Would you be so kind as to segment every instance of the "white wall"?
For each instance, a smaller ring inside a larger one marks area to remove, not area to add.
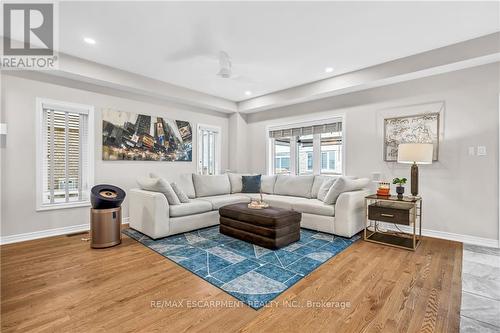
[[[247,132],[249,137],[248,152],[251,172],[266,173],[266,126],[345,114],[346,124],[346,171],[348,175],[369,176],[373,172],[381,172],[387,180],[397,176],[409,177],[410,166],[383,162],[383,151],[382,126],[384,109],[395,107],[439,101],[445,101],[444,130],[439,155],[439,162],[429,166],[420,166],[420,192],[424,201],[423,228],[433,230],[492,239],[498,239],[498,188],[499,82],[500,64],[496,63],[479,67],[384,87],[281,108],[266,112],[249,115]],[[468,146],[487,146],[488,156],[468,156]]]
[[[229,164],[229,168],[232,172],[247,173],[249,168],[246,148],[248,144],[248,138],[246,118],[245,114],[238,113],[230,114],[229,121]]]
[[[209,112],[188,107],[163,103],[153,103],[66,87],[18,77],[2,75],[2,121],[8,123],[9,131],[5,144],[2,148],[1,171],[1,215],[2,219],[1,235],[6,236],[70,226],[85,224],[89,222],[89,208],[80,208],[35,212],[35,205],[35,98],[40,97],[76,103],[94,105],[96,110],[95,119],[95,184],[106,183],[117,185],[127,191],[136,186],[136,178],[152,171],[165,175],[173,181],[182,173],[196,172],[196,135],[194,135],[193,149],[193,162],[113,161],[103,161],[101,157],[102,135],[102,127],[101,108],[112,108],[124,111],[162,116],[168,118],[190,121],[194,132],[198,122],[222,127],[222,154],[221,169],[228,168],[228,119],[226,115]],[[128,218],[128,200],[125,200],[123,207],[123,216]]]
[[[212,124],[223,128],[221,169],[236,168],[241,171],[266,173],[266,126],[345,114],[346,120],[347,146],[346,173],[352,175],[367,176],[376,171],[380,172],[388,179],[397,176],[409,176],[409,166],[382,162],[381,114],[388,108],[439,101],[445,101],[444,131],[440,148],[440,161],[432,166],[420,166],[420,192],[424,199],[424,228],[434,230],[493,239],[498,239],[498,129],[500,65],[498,63],[399,84],[286,107],[266,112],[251,114],[246,117],[232,117],[230,121],[226,116],[192,108],[168,104],[146,98],[129,97],[125,94],[114,94],[106,89],[60,83],[58,85],[16,77],[3,75],[1,81],[2,108],[0,118],[8,124],[9,133],[5,141],[1,143],[1,235],[5,236],[88,223],[88,208],[72,209],[42,212],[35,212],[35,146],[34,127],[35,97],[43,97],[96,106],[96,119],[95,183],[113,183],[127,190],[135,186],[136,177],[152,171],[168,175],[174,180],[180,173],[196,171],[196,162],[110,162],[101,160],[101,120],[100,109],[110,107],[125,111],[157,115],[191,121],[193,128],[199,123]],[[488,156],[468,156],[468,146],[487,146]],[[237,156],[229,155],[229,143],[235,139],[246,147],[232,145],[231,153],[237,152]],[[249,164],[247,170],[243,170],[239,158]],[[128,216],[127,200],[124,204],[124,217]]]

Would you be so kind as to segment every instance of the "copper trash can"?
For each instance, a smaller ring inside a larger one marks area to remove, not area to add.
[[[125,197],[125,192],[116,186],[103,184],[101,185],[94,186],[91,191],[91,200],[92,206],[90,214],[90,236],[91,240],[90,244],[92,248],[104,248],[114,246],[121,243],[121,208],[120,206]]]

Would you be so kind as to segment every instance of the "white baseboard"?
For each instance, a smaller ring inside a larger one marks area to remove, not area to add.
[[[0,236],[0,245],[2,245],[20,242],[50,237],[63,235],[87,231],[91,228],[89,224],[80,224],[82,225],[77,225],[46,230],[33,232],[14,235],[4,236]],[[122,224],[127,224],[130,218],[126,217],[127,218],[122,218]]]
[[[32,240],[49,237],[75,233],[81,232],[89,230],[89,224],[78,225],[65,227],[21,234],[0,237],[0,245]],[[451,233],[426,229],[422,229],[422,235],[425,236],[450,240],[469,244],[499,248],[499,241],[495,239],[484,238],[466,235]],[[380,222],[379,226],[387,230],[397,231],[396,227],[393,224]],[[412,227],[397,225],[403,232],[412,232]],[[129,217],[122,218],[122,224],[126,224],[129,223]]]
[[[81,232],[88,231],[89,229],[89,224],[83,224],[79,225],[58,228],[40,231],[33,232],[14,235],[4,236],[0,237],[0,244],[2,245],[32,240],[49,237],[62,235]]]
[[[460,242],[467,244],[477,245],[496,248],[500,247],[499,240],[479,237],[460,234],[446,232],[427,229],[422,229],[422,235],[425,236],[449,240]],[[378,222],[380,227],[386,229],[393,231],[397,231],[397,228],[391,223]],[[398,225],[398,228],[402,231],[412,233],[414,228],[408,226],[404,226]]]

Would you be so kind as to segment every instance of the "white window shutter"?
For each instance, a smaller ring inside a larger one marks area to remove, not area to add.
[[[61,204],[72,202],[88,201],[89,179],[89,165],[88,132],[88,114],[48,108],[43,108],[42,125],[42,162],[42,205]]]

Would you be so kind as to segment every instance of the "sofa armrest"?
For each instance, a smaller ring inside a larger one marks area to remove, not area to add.
[[[169,233],[169,204],[164,194],[162,193],[137,189],[133,189],[129,191],[129,224],[131,228],[135,229],[148,236],[155,239],[167,236]]]
[[[335,234],[346,237],[351,237],[363,229],[365,224],[365,197],[370,194],[368,189],[363,189],[363,190],[344,192],[339,196],[335,205],[335,219],[334,226]]]

